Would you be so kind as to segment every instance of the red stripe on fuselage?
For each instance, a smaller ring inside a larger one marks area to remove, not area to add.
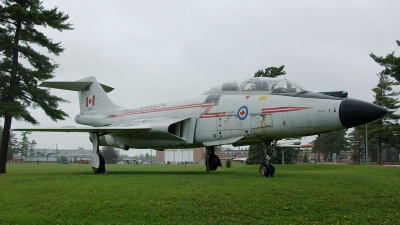
[[[203,107],[207,107],[207,108],[202,114],[200,117],[201,118],[222,117],[226,116],[226,112],[210,113],[208,115],[208,111],[210,111],[212,107],[216,105],[218,103],[216,102],[211,102],[207,103],[202,103],[185,105],[168,107],[163,108],[159,108],[144,110],[140,110],[122,113],[116,114],[112,114],[106,117],[109,118],[113,118],[131,115],[142,114],[157,112],[167,111],[185,109]]]
[[[273,108],[264,108],[261,110],[261,114],[269,114],[273,113],[288,112],[292,111],[303,110],[308,109],[313,107],[275,107]]]

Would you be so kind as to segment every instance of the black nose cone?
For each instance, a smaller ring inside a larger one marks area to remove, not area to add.
[[[355,99],[348,98],[343,100],[340,106],[339,111],[339,117],[341,122],[344,127],[349,128],[368,123],[377,119],[385,115],[387,111],[379,106],[375,105],[371,103]]]

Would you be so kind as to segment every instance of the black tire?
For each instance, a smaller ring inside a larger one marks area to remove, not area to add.
[[[217,161],[218,166],[221,167],[222,167],[222,164],[218,156],[215,155],[215,157]]]
[[[105,161],[101,154],[98,154],[99,158],[100,164],[98,168],[92,167],[92,168],[94,172],[95,173],[99,173],[104,174],[105,172]]]
[[[270,173],[270,168],[268,164],[263,163],[262,165],[261,163],[259,170],[260,174],[266,176],[264,177],[269,177]]]
[[[273,177],[275,172],[275,168],[273,164],[269,163],[270,171],[270,176]]]
[[[221,164],[218,156],[214,155],[210,155],[209,157],[209,161],[210,171],[215,171],[218,167]]]

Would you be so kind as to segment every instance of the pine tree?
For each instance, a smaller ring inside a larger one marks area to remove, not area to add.
[[[106,163],[109,164],[116,164],[118,161],[118,156],[114,148],[115,147],[104,146],[101,153],[104,158]]]
[[[15,152],[17,151],[18,147],[18,139],[16,138],[16,134],[12,132],[10,132],[10,136],[9,141],[7,153],[7,161],[9,161],[9,162],[13,159],[14,153]],[[2,126],[0,124],[0,144],[2,139],[2,134],[3,130]]]
[[[383,107],[388,110],[388,113],[377,121],[371,123],[373,129],[369,132],[373,135],[371,142],[376,144],[378,147],[378,158],[377,162],[380,163],[381,159],[382,143],[389,144],[393,146],[400,147],[399,143],[400,139],[400,130],[398,122],[399,116],[395,112],[399,107],[399,103],[397,98],[398,92],[392,91],[392,86],[400,84],[400,57],[395,56],[394,51],[385,57],[377,56],[372,53],[370,55],[373,60],[385,68],[378,74],[379,79],[378,86],[372,90],[375,92],[375,101],[374,103]],[[389,75],[397,81],[397,82],[390,80]],[[400,46],[400,41],[396,40],[397,45]]]
[[[299,148],[285,147],[280,147],[276,146],[275,149],[275,153],[271,159],[270,162],[276,164],[281,164],[282,162],[282,149],[284,153],[284,163],[287,164],[292,163],[293,159],[297,156],[299,152]]]
[[[324,147],[324,146],[321,140],[317,137],[313,142],[312,140],[313,146],[311,151],[315,154],[315,163],[321,162],[320,158],[322,151],[323,153]]]
[[[15,133],[11,132],[10,131],[10,136],[8,148],[7,155],[7,161],[9,161],[13,160],[14,155],[18,150],[18,138],[17,138]]]
[[[268,77],[273,78],[277,77],[281,75],[285,75],[286,73],[287,72],[283,71],[284,67],[284,65],[283,65],[279,67],[269,67],[264,70],[259,70],[255,73],[254,77]]]
[[[28,161],[31,161],[31,158],[34,153],[34,149],[37,144],[38,143],[34,140],[32,140],[29,144],[29,149],[28,154],[29,152],[30,160]]]
[[[361,163],[361,159],[363,156],[367,160],[368,160],[368,156],[366,156],[365,152],[366,148],[365,131],[365,127],[363,124],[362,126],[358,126],[353,129],[352,132],[349,133],[348,137],[349,149],[353,150],[353,155],[352,157],[353,161],[359,164]]]
[[[348,148],[348,142],[346,136],[346,130],[341,130],[332,133],[335,137],[336,140],[335,141],[333,145],[333,152],[336,153],[336,157],[338,158],[335,160],[341,162],[341,153],[342,151],[346,151]]]
[[[31,132],[25,132],[23,131],[21,135],[22,137],[22,138],[18,143],[18,151],[21,155],[20,156],[20,164],[22,161],[22,157],[24,156],[26,160],[26,157],[30,148],[30,143],[27,135],[31,134]]]
[[[40,0],[3,0],[0,4],[0,48],[2,59],[0,59],[0,117],[4,117],[4,130],[0,147],[0,173],[6,173],[7,150],[9,142],[12,119],[23,120],[33,124],[38,124],[37,120],[31,116],[27,109],[29,107],[39,107],[43,109],[46,114],[55,121],[65,119],[68,115],[58,108],[58,104],[66,100],[52,95],[46,90],[38,88],[39,83],[54,77],[53,72],[59,66],[47,56],[39,52],[44,49],[57,56],[65,50],[58,43],[53,41],[45,36],[43,33],[36,29],[38,27],[49,27],[60,31],[72,29],[72,25],[65,22],[69,17],[63,13],[58,11],[57,7],[49,10],[44,9]]]
[[[393,52],[384,57],[374,55],[376,54],[371,53],[370,55],[373,60],[382,66],[386,68],[382,71],[384,75],[388,75],[392,77],[398,81],[399,83],[400,81],[400,57],[395,56],[394,53],[395,52]],[[400,46],[400,42],[398,39],[396,42],[398,46]]]
[[[387,74],[386,76],[383,70],[381,73],[377,74],[379,79],[377,87],[372,89],[374,93],[375,100],[373,103],[382,107],[386,109],[388,112],[386,115],[368,125],[368,134],[370,138],[369,143],[377,145],[377,162],[380,163],[381,161],[382,146],[384,143],[399,147],[398,143],[399,137],[400,127],[398,123],[400,116],[396,112],[399,107],[399,100],[396,98],[399,94],[399,92],[394,91],[392,87],[398,83],[394,82]]]
[[[332,161],[333,153],[336,153],[339,157],[342,150],[346,150],[347,148],[347,141],[345,137],[347,131],[343,130],[339,130],[341,131],[338,131],[322,134],[314,140],[313,144],[313,150],[311,151],[318,153],[318,162],[319,160],[321,152],[324,156],[325,162],[330,162]]]
[[[265,147],[261,144],[253,144],[255,145],[250,145],[249,150],[248,159],[247,157],[246,164],[249,165],[256,164],[260,164],[264,161],[265,157]]]

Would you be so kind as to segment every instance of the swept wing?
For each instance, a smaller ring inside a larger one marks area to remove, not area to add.
[[[73,132],[94,133],[98,133],[102,135],[106,134],[143,139],[153,140],[156,137],[161,140],[166,140],[185,141],[189,143],[193,142],[195,123],[197,119],[189,117],[185,118],[180,118],[158,117],[159,118],[154,118],[135,120],[113,126],[91,127],[82,127],[68,126],[56,128],[17,128],[12,131],[30,131],[53,132]]]

